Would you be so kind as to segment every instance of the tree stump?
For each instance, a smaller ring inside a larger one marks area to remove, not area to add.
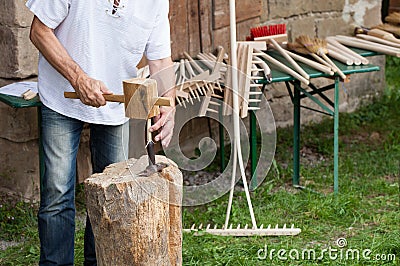
[[[139,160],[131,159],[127,161],[111,165],[105,169],[103,173],[93,175],[85,181],[85,187],[87,207],[95,238],[97,261],[98,265],[114,266],[112,265],[134,265],[182,265],[182,230],[181,213],[182,191],[182,175],[175,163],[162,156],[157,156],[155,160],[168,166],[159,172],[153,172],[144,177],[140,174],[145,170],[148,164],[148,156],[143,156]]]

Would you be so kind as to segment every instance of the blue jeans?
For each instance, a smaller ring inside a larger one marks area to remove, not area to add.
[[[38,214],[38,223],[40,242],[40,265],[73,265],[74,261],[75,206],[76,160],[81,133],[85,123],[81,121],[64,116],[44,106],[42,106],[42,126],[41,130],[44,155],[44,173],[41,179],[40,207]],[[105,167],[112,163],[123,161],[127,159],[129,132],[128,122],[120,126],[110,126],[90,124],[90,142],[93,172],[98,173],[103,171]],[[93,234],[88,217],[86,222],[84,251],[85,257],[85,265],[96,265],[96,259]]]

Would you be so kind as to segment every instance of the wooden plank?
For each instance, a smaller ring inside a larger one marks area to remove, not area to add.
[[[187,6],[188,14],[187,12],[188,30],[188,38],[189,48],[188,50],[190,55],[194,55],[198,54],[201,50],[201,36],[199,16],[199,5],[198,1],[188,0],[187,2]]]
[[[400,0],[390,0],[389,5],[389,13],[396,12],[400,12]]]
[[[199,3],[199,8],[200,26],[200,30],[201,36],[200,34],[201,44],[201,51],[204,53],[212,52],[214,48],[212,40],[213,40],[212,35],[212,0],[200,0]]]
[[[236,12],[237,12],[236,16],[237,22],[239,22],[253,18],[261,16],[262,12],[262,5],[261,0],[236,0],[236,8],[237,6]],[[213,19],[214,20],[213,27],[214,29],[218,29],[229,26],[229,2],[225,0],[213,0],[213,12],[214,10]]]
[[[181,56],[184,51],[188,51],[189,46],[188,33],[188,24],[187,17],[188,19],[187,0],[171,0],[170,3],[170,13],[169,13],[171,29],[171,40],[172,56],[173,60],[178,60]]]

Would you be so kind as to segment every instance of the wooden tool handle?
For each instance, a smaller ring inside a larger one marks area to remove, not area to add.
[[[334,73],[331,68],[327,66],[316,62],[312,60],[306,58],[302,56],[296,54],[289,51],[286,52],[293,58],[298,61],[308,65],[309,66],[327,74],[332,75],[334,75]]]
[[[337,53],[341,55],[346,57],[347,58],[352,60],[354,65],[361,65],[362,62],[361,61],[358,57],[353,56],[353,54],[347,53],[347,51],[340,49],[336,46],[328,42],[327,46],[328,50],[328,52],[332,51]]]
[[[297,79],[303,83],[307,85],[309,84],[309,80],[306,79],[295,71],[285,65],[267,54],[255,49],[256,52],[258,56],[260,56],[267,60],[269,62],[273,64],[286,73],[292,76]]]
[[[197,63],[187,52],[183,52],[184,55],[189,61],[196,70],[200,73],[204,72],[204,71]]]
[[[400,48],[400,44],[395,42],[384,39],[370,35],[361,34],[357,34],[356,37],[366,40],[379,43],[382,44],[392,46],[398,48]]]
[[[334,69],[335,73],[336,71],[340,77],[344,80],[348,79],[347,78],[345,74],[336,66],[337,65],[333,63],[328,56],[325,55],[327,54],[322,53],[321,56],[322,58],[330,64],[331,64]]]
[[[395,50],[388,46],[384,47],[384,45],[381,46],[375,43],[369,42],[368,41],[360,42],[364,40],[362,40],[354,38],[350,38],[338,36],[335,38],[342,44],[354,47],[368,50],[378,52],[389,55],[400,57],[400,51],[399,49]]]
[[[387,32],[383,30],[377,29],[372,29],[368,31],[368,35],[374,36],[380,38],[387,40],[392,41],[396,43],[400,44],[400,40],[395,37],[392,33]]]
[[[113,102],[119,102],[123,103],[125,102],[125,98],[124,95],[110,94],[103,94],[103,98],[104,97],[106,101]],[[79,98],[76,92],[64,92],[64,97],[66,98],[75,99],[79,99]]]
[[[310,78],[308,74],[298,65],[296,61],[291,58],[286,52],[274,39],[270,39],[270,41],[273,45],[276,50],[291,64],[294,69],[306,79],[308,79]]]
[[[345,55],[341,54],[334,50],[328,48],[328,52],[329,56],[330,56],[343,63],[347,65],[353,65],[354,63],[354,61],[350,58]]]
[[[162,106],[170,106],[174,105],[172,103],[172,98],[170,97],[157,97],[157,101],[156,99],[155,105]]]
[[[369,64],[369,60],[355,52],[346,46],[343,45],[334,38],[336,37],[327,37],[326,39],[328,43],[347,53],[348,54],[352,55],[354,57],[359,59],[363,65],[368,64]]]

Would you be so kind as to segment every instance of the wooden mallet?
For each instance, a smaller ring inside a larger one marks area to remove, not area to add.
[[[155,165],[155,159],[154,144],[151,133],[149,129],[152,123],[152,118],[160,114],[159,106],[172,106],[172,98],[168,97],[158,97],[157,83],[155,79],[133,78],[128,80],[123,80],[123,87],[124,95],[111,95],[105,94],[103,95],[106,100],[112,102],[120,102],[125,104],[125,116],[130,118],[139,119],[146,119],[147,123],[146,146],[149,157],[149,165]],[[74,99],[79,99],[78,95],[74,92],[64,92],[64,97]]]

